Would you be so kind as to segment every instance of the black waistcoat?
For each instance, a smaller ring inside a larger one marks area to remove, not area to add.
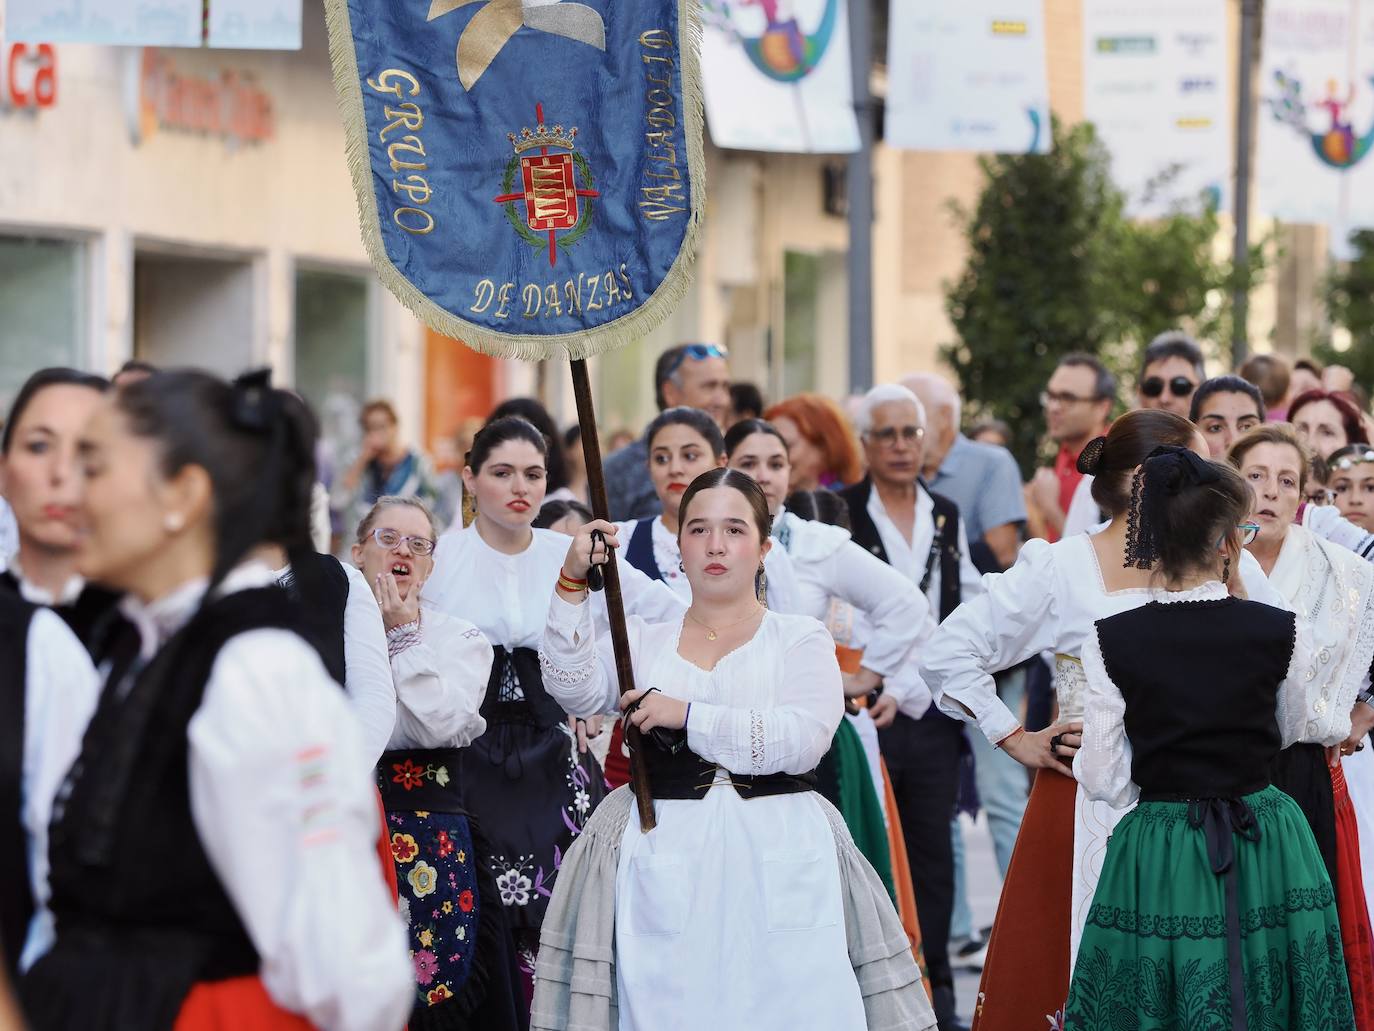
[[[187,726],[200,706],[213,663],[228,639],[259,627],[299,630],[298,608],[278,586],[234,592],[209,604],[160,649],[149,665],[139,670],[127,634],[113,651],[112,669],[77,761],[57,797],[50,841],[52,908],[57,924],[57,945],[37,962],[20,984],[23,1002],[35,1029],[162,1031],[170,1027],[194,983],[256,973],[258,956],[199,839],[190,808]]]
[[[290,572],[284,582],[288,592],[300,605],[301,632],[317,651],[331,677],[341,685],[345,683],[346,665],[344,638],[346,610],[350,581],[340,561],[332,556],[313,552],[292,556]]]
[[[93,584],[86,584],[78,596],[70,603],[50,607],[62,619],[93,655],[98,655],[101,639],[108,635],[111,624],[122,621],[117,612],[117,604],[121,595]],[[0,591],[12,593],[22,598],[17,578],[9,570],[0,572]]]
[[[34,608],[10,592],[0,592],[0,815],[0,900],[0,941],[10,973],[15,972],[33,910],[27,857],[26,836],[21,817],[26,701],[26,657],[28,632]]]
[[[926,560],[925,575],[919,587],[925,594],[933,570],[938,567],[940,574],[939,622],[945,620],[961,603],[959,511],[955,502],[922,486],[933,502],[934,529],[931,552]],[[859,483],[838,492],[849,507],[852,539],[884,562],[891,564],[878,530],[867,510],[872,488],[872,481],[867,477]]]

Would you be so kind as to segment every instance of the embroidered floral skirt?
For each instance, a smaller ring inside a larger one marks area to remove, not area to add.
[[[1129,1028],[1139,1031],[1189,1031],[1232,1028],[1231,972],[1229,967],[1225,878],[1213,872],[1205,830],[1190,823],[1188,802],[1143,802],[1123,818],[1113,833],[1073,974],[1063,1027],[1077,1031]],[[1307,1031],[1352,1031],[1354,1022],[1332,886],[1304,814],[1288,796],[1270,786],[1244,798],[1258,823],[1258,840],[1232,833],[1245,1018],[1248,1029],[1303,1029]]]
[[[573,741],[562,725],[547,727],[521,722],[495,722],[476,742],[459,752],[458,783],[466,807],[476,818],[493,849],[491,861],[508,926],[514,931],[539,929],[566,851],[606,792],[600,768],[592,754],[578,755]]]
[[[519,1026],[516,962],[504,920],[504,913],[486,855],[490,847],[462,807],[450,773],[459,752],[446,749],[387,752],[379,765],[391,855],[397,875],[398,905],[407,926],[409,950],[414,969],[416,997],[409,1025],[410,1031],[511,1031]]]

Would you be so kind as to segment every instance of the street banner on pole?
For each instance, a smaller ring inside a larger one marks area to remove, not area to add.
[[[595,0],[422,0],[403,4],[370,0],[326,0],[330,45],[365,244],[382,282],[431,328],[489,354],[520,358],[581,357],[641,339],[668,316],[687,287],[704,195],[696,0]]]
[[[1048,153],[1051,143],[1043,7],[1042,0],[903,0],[890,7],[887,110],[884,136],[889,145],[907,150],[1018,153]]]
[[[203,35],[203,0],[22,0],[7,0],[7,5],[0,5],[5,15],[4,33],[9,41],[143,46],[200,47]]]
[[[302,22],[302,0],[210,0],[207,15],[207,45],[217,48],[298,50],[301,46]]]
[[[1127,0],[1084,0],[1084,112],[1111,154],[1113,179],[1127,194],[1130,214],[1155,218],[1183,206],[1196,208],[1199,198],[1219,209],[1228,202],[1233,160],[1230,102],[1226,0],[1159,0],[1146,6]]]
[[[1267,215],[1298,223],[1325,223],[1330,226],[1333,249],[1342,250],[1351,229],[1374,227],[1374,159],[1368,155],[1374,142],[1374,3],[1369,0],[1268,0],[1264,9],[1263,54],[1259,84],[1258,143],[1255,163],[1259,210]]]
[[[853,153],[860,145],[853,101],[847,0],[700,0],[704,29],[702,56],[706,109],[712,140],[721,148],[800,153]]]

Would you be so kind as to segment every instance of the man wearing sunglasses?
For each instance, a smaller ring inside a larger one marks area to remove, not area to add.
[[[710,415],[724,431],[730,416],[731,404],[728,353],[725,348],[712,344],[691,343],[670,348],[661,354],[655,366],[655,400],[660,411],[677,406],[697,407]],[[647,443],[641,437],[607,457],[603,465],[611,520],[620,521],[648,518],[660,513],[661,507],[649,475]]]
[[[1184,332],[1171,331],[1160,334],[1145,349],[1138,385],[1137,407],[1144,409],[1158,409],[1170,411],[1185,418],[1189,417],[1192,397],[1199,384],[1206,378],[1201,350],[1195,341]]]

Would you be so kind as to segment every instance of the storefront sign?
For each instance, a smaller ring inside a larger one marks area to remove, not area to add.
[[[275,123],[272,99],[251,73],[225,68],[215,78],[180,70],[174,60],[155,48],[144,48],[139,59],[135,105],[130,114],[130,128],[135,144],[145,143],[160,130],[220,138],[232,147],[267,142],[275,137]]]
[[[35,110],[55,106],[58,94],[58,76],[56,51],[52,44],[0,43],[0,110]]]

